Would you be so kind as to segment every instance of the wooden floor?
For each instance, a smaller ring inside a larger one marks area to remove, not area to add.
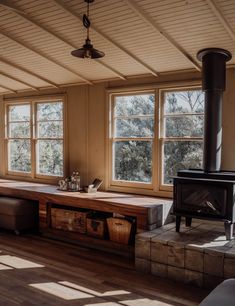
[[[1,231],[0,236],[0,306],[7,306],[21,305],[26,306],[32,305],[43,306],[81,305],[86,306],[113,306],[117,305],[138,306],[182,306],[196,305],[209,293],[204,290],[180,284],[169,281],[149,275],[145,275],[138,273],[134,270],[134,263],[127,259],[123,259],[119,257],[101,252],[83,248],[43,238],[38,236],[28,235],[18,237],[10,233]]]

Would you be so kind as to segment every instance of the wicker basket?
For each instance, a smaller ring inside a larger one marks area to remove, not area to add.
[[[130,240],[132,229],[133,224],[129,221],[124,219],[116,218],[108,218],[107,220],[109,235],[110,240],[116,242],[124,244],[128,244]]]

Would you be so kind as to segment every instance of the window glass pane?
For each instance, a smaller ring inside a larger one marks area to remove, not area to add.
[[[63,136],[63,123],[60,121],[53,121],[51,122],[39,122],[38,125],[38,137],[41,138],[62,138]]]
[[[121,116],[142,115],[150,115],[154,114],[154,95],[152,94],[141,94],[143,95],[139,95],[119,96],[115,97],[115,105],[114,112],[115,116]]]
[[[166,92],[164,95],[164,110],[165,114],[170,113],[202,113],[204,110],[204,93],[200,90],[192,90],[190,91],[182,91]]]
[[[202,167],[203,143],[198,141],[180,141],[176,142],[170,141],[172,142],[164,142],[164,154],[163,177],[163,184],[172,184],[173,181],[172,176],[176,175],[178,170],[188,169],[190,168],[197,169]]]
[[[28,105],[19,105],[9,106],[9,121],[29,121],[30,119],[30,105],[26,104]]]
[[[38,140],[37,145],[37,172],[38,174],[42,174],[58,176],[63,176],[63,141],[61,140]]]
[[[9,137],[14,138],[29,138],[30,136],[30,127],[29,122],[21,122],[19,123],[10,123],[9,126]]]
[[[63,118],[63,103],[61,102],[50,102],[48,103],[38,103],[37,106],[37,120],[44,120],[48,121],[53,120],[62,120]]]
[[[166,117],[165,120],[165,137],[201,137],[203,136],[203,132],[204,116],[196,115],[189,116],[185,115],[186,116],[174,117]]]
[[[115,137],[130,137],[128,138],[137,137],[152,137],[154,132],[154,119],[152,118],[134,118],[132,119],[116,119],[115,122],[115,130],[116,132]]]
[[[114,180],[123,180],[135,182],[141,182],[150,183],[152,179],[152,141],[119,141],[114,143]]]
[[[30,172],[31,170],[31,147],[30,140],[9,140],[8,145],[8,167],[10,171]]]

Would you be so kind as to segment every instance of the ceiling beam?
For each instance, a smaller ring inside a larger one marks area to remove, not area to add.
[[[7,10],[11,10],[18,13],[22,14],[26,14],[26,13],[12,6],[8,1],[0,0],[0,5],[3,7],[9,9]]]
[[[29,15],[24,14],[14,6],[12,5],[6,5],[6,4],[3,6],[19,16],[23,19],[27,21],[38,28],[38,29],[42,30],[48,34],[49,34],[54,38],[55,38],[61,42],[68,45],[71,49],[78,49],[78,47],[73,45],[65,39],[60,35],[54,33],[43,25],[37,22],[28,16]],[[122,79],[125,79],[125,77],[107,64],[105,64],[100,60],[96,62],[98,62],[106,68],[113,72],[115,75]],[[75,71],[68,67],[63,65],[65,69],[72,71],[73,71],[73,73],[80,77],[84,82],[89,84],[92,85],[92,82],[88,80],[81,75],[79,74]],[[0,3],[1,5],[1,0]]]
[[[37,87],[33,86],[32,85],[28,83],[23,81],[20,79],[16,77],[14,77],[11,75],[0,70],[0,75],[2,75],[8,78],[20,83],[25,85],[30,88],[34,90],[39,91],[39,89]]]
[[[50,57],[30,46],[11,36],[4,31],[2,30],[0,30],[0,34],[1,34],[14,42],[36,54],[36,55],[41,57],[66,70],[76,75],[82,80],[86,83],[91,85],[94,84],[90,81],[86,79],[85,79],[79,74],[75,71],[73,69],[69,68],[65,65]]]
[[[147,14],[139,7],[135,1],[131,0],[122,0],[134,11],[135,11],[138,16],[145,22],[156,32],[166,39],[167,42],[169,43],[183,55],[196,69],[200,71],[201,70],[201,66],[178,44],[175,40],[166,33],[163,30],[157,23],[150,18],[148,14]]]
[[[216,4],[215,1],[211,0],[206,0],[206,2],[215,15],[217,17],[221,24],[225,29],[229,35],[232,39],[234,42],[235,40],[235,33],[230,25],[227,21],[225,17],[224,17],[222,13]]]
[[[115,69],[113,67],[112,70],[117,77],[123,80],[127,80],[127,78]],[[100,59],[99,58],[95,60],[98,62],[101,62],[103,66],[109,69],[111,68],[109,68],[110,66],[108,65]],[[93,82],[95,83],[94,80]]]
[[[22,71],[43,81],[47,83],[53,87],[58,88],[60,87],[55,83],[51,81],[46,78],[42,77],[35,73],[12,62],[0,56],[0,62],[1,62],[10,66],[17,69]]]
[[[157,77],[158,75],[159,77],[158,72],[153,69],[139,58],[131,52],[122,46],[107,35],[96,26],[95,27],[93,23],[91,26],[92,30],[98,34],[107,41],[120,50],[125,53],[132,58],[139,64],[143,66],[148,72]],[[62,1],[60,0],[53,0],[53,1],[57,6],[61,8],[71,16],[77,20],[78,20],[81,22],[83,22],[82,16],[81,16],[75,12]],[[100,60],[99,60],[100,62],[102,61]]]
[[[16,93],[18,92],[10,88],[5,86],[6,85],[1,85],[0,83],[0,87],[12,93]],[[1,96],[1,92],[0,94]]]

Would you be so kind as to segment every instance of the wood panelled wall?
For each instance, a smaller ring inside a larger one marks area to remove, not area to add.
[[[177,81],[196,80],[200,79],[200,73],[185,73],[164,75],[163,77],[156,78],[152,77],[146,78],[138,78],[125,81],[116,81],[97,84],[92,86],[88,85],[71,87],[45,91],[41,92],[41,95],[51,95],[61,93],[67,94],[67,118],[66,122],[67,130],[68,168],[68,173],[76,169],[80,172],[82,184],[89,184],[96,176],[106,181],[106,142],[107,106],[106,89],[113,88],[120,88],[131,86],[138,86],[148,84],[155,84],[168,82],[172,82],[172,87]],[[222,168],[228,170],[235,170],[235,139],[234,135],[235,131],[235,68],[227,70],[227,89],[224,95],[223,112],[223,139],[222,162]],[[27,92],[16,95],[9,95],[4,97],[0,97],[0,150],[1,160],[3,160],[4,128],[4,99],[12,99],[29,97],[36,94]],[[0,175],[2,176],[4,172],[3,162],[0,163]]]

